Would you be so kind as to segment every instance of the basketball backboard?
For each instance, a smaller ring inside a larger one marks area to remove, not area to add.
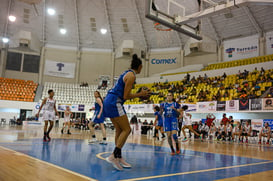
[[[202,37],[197,34],[197,30],[193,27],[186,25],[180,25],[176,23],[175,22],[176,17],[184,17],[185,15],[186,9],[185,4],[182,3],[177,0],[147,0],[146,11],[146,18],[152,20],[156,23],[160,23],[160,24],[172,29],[176,31],[187,35],[198,40],[202,40]]]

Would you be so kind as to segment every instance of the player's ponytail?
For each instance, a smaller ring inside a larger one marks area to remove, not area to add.
[[[141,59],[136,55],[138,54],[135,54],[132,56],[131,69],[136,70],[138,69],[141,64],[142,66],[142,62]]]

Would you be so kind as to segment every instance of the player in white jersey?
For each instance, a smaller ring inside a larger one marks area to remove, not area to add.
[[[43,112],[43,119],[45,123],[44,128],[44,135],[43,140],[44,142],[48,141],[48,142],[52,139],[49,136],[50,131],[52,130],[54,121],[55,119],[55,115],[59,116],[59,113],[57,112],[56,105],[56,101],[53,99],[54,95],[54,91],[52,90],[48,90],[49,97],[44,99],[36,116],[39,117],[40,112],[43,107],[44,107]],[[48,122],[50,122],[50,125],[48,129],[48,126]]]
[[[191,116],[192,118],[191,114],[187,113],[186,112],[186,111],[188,108],[187,104],[186,106],[185,104],[182,108],[183,121],[184,123],[182,130],[184,136],[184,140],[182,141],[187,141],[187,137],[184,130],[187,129],[188,129],[196,135],[199,136],[201,135],[197,133],[192,127],[192,123]]]
[[[241,138],[242,128],[241,123],[238,123],[234,129],[234,130],[232,134],[232,138],[234,142],[235,140],[235,136],[238,136],[239,138],[239,142]]]
[[[215,136],[217,129],[214,122],[213,123],[212,121],[211,126],[209,130],[209,137],[207,138],[214,140],[214,138],[216,135]]]
[[[245,136],[246,139],[246,143],[248,143],[248,137],[251,136],[252,129],[248,121],[245,122],[247,123],[243,126],[242,127],[242,137],[241,141],[242,143]]]
[[[227,124],[226,128],[228,141],[232,141],[232,133],[233,129],[232,124],[231,122],[227,122]]]
[[[222,121],[220,124],[219,130],[219,134],[217,139],[219,140],[222,139],[220,140],[225,140],[226,136],[226,126]]]
[[[69,106],[67,106],[65,111],[64,114],[64,122],[63,127],[61,131],[62,135],[63,134],[63,130],[67,127],[65,126],[68,126],[67,134],[71,134],[70,129],[70,120],[71,116],[73,116],[72,112],[70,110]]]
[[[269,126],[268,122],[266,122],[265,125],[260,132],[259,137],[259,144],[261,144],[261,137],[267,137],[267,143],[265,144],[269,144],[269,142],[271,135],[271,128]]]

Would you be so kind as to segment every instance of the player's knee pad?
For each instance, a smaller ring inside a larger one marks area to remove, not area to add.
[[[173,134],[173,139],[175,140],[179,139],[178,138],[176,134]]]

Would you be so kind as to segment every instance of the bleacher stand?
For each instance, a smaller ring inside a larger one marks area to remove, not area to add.
[[[55,97],[54,97],[58,103],[69,104],[90,104],[88,105],[94,104],[95,100],[94,95],[94,91],[96,91],[98,86],[96,85],[81,86],[81,84],[66,83],[62,83],[46,82],[44,86],[42,97],[42,99],[43,99],[48,96],[47,90],[52,89],[53,89],[55,93]],[[108,89],[104,89],[106,90],[99,90],[102,96],[102,97],[106,96]]]
[[[13,79],[0,77],[0,99],[3,100],[21,101],[28,102],[33,102],[34,100],[36,91],[38,84],[33,82],[34,81],[27,80],[29,81],[17,79]]]

